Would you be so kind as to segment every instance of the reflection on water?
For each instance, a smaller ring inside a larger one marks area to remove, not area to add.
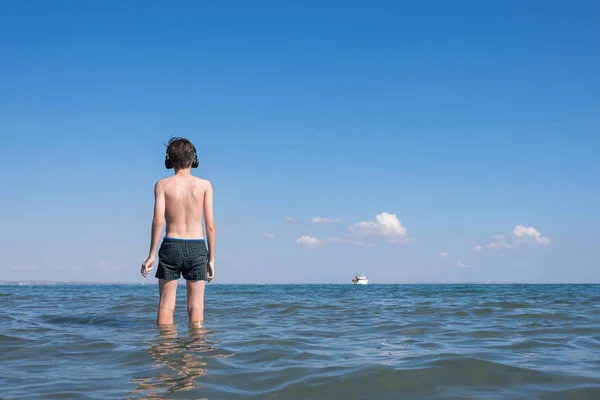
[[[203,387],[197,379],[207,374],[207,359],[217,357],[216,348],[206,342],[207,331],[204,327],[196,325],[189,325],[187,335],[180,335],[176,326],[160,326],[157,337],[150,345],[148,351],[154,362],[153,366],[158,372],[157,376],[147,377],[135,377],[131,380],[138,386],[133,394],[146,396],[146,398],[156,398],[162,395]]]

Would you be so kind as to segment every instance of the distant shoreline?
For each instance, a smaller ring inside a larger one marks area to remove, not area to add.
[[[156,282],[149,283],[131,282],[96,282],[74,281],[0,281],[0,286],[62,286],[66,285],[73,286],[89,286],[93,285],[98,286],[106,285],[121,286],[153,286],[157,284]],[[598,285],[600,282],[563,282],[547,283],[543,282],[539,283],[531,282],[412,282],[414,283],[407,282],[403,283],[372,283],[364,286],[406,285],[503,285]],[[344,285],[356,286],[349,283],[210,283],[210,287],[215,285],[222,286],[228,285],[233,286],[292,286],[296,285],[311,286],[321,286],[325,285],[340,286]],[[185,281],[180,281],[179,285],[185,286]]]

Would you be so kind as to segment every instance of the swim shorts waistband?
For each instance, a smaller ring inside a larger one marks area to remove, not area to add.
[[[205,242],[205,239],[192,239],[178,238],[164,237],[163,241],[173,241],[192,242]]]

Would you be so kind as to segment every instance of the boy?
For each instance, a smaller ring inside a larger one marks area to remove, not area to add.
[[[204,318],[204,297],[205,283],[215,278],[215,246],[216,232],[214,220],[212,184],[208,181],[191,176],[191,168],[198,168],[198,157],[194,145],[186,138],[170,138],[166,152],[165,167],[174,169],[174,176],[160,180],[155,185],[154,194],[155,198],[149,258],[142,264],[141,273],[145,278],[152,269],[163,225],[166,219],[166,233],[158,253],[158,267],[155,277],[159,279],[159,290],[160,296],[157,320],[157,325],[172,325],[178,280],[181,273],[186,281],[188,318],[190,323],[201,323]],[[207,251],[202,224],[203,212],[205,221],[208,246]]]

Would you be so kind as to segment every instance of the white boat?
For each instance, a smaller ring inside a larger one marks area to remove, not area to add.
[[[352,285],[353,284],[365,285],[368,284],[368,280],[366,276],[364,274],[358,273],[357,275],[353,277],[352,281]]]

